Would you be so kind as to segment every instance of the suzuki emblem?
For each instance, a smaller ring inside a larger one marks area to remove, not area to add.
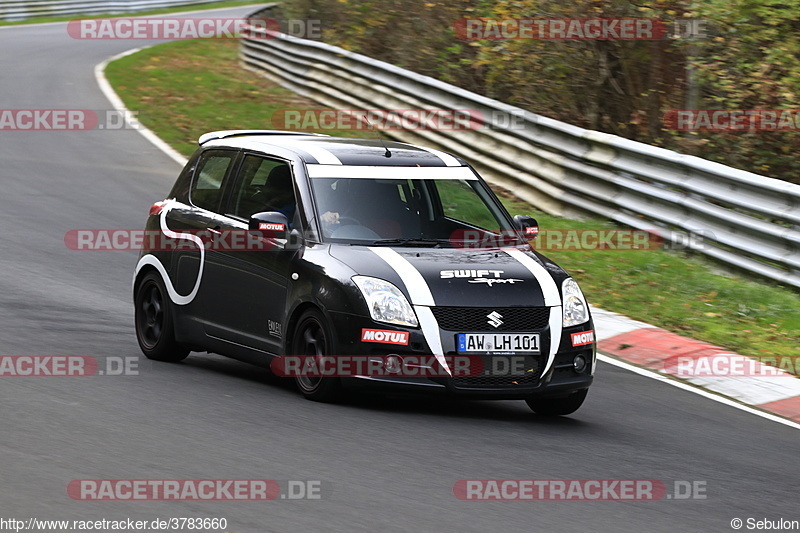
[[[496,311],[494,311],[487,315],[488,320],[487,323],[495,328],[497,328],[503,324],[502,315]]]

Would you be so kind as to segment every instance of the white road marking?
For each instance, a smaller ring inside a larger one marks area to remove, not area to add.
[[[130,112],[113,89],[105,76],[104,72],[107,64],[115,60],[135,53],[150,47],[143,47],[129,50],[113,56],[95,66],[94,73],[98,85],[105,96],[116,110],[126,116]],[[136,130],[149,141],[182,166],[187,163],[188,159],[175,150],[165,142],[159,138],[156,134],[144,126],[139,124]]]
[[[595,323],[596,337],[596,341],[602,341],[617,335],[643,328],[652,328],[652,325],[642,322],[636,321],[622,315],[601,309],[594,306],[590,305],[591,314]],[[602,328],[597,326],[598,322],[602,324]]]
[[[735,401],[727,397],[707,391],[660,374],[654,371],[647,369],[622,361],[616,359],[606,355],[601,354],[597,357],[601,361],[635,373],[642,376],[676,387],[685,391],[694,393],[709,399],[766,419],[775,422],[791,427],[795,429],[800,429],[800,423],[798,423]]]

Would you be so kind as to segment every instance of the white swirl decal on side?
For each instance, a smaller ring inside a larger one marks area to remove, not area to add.
[[[171,301],[177,305],[186,305],[192,302],[196,296],[200,285],[203,273],[205,256],[205,247],[203,242],[198,236],[185,233],[174,232],[167,227],[166,216],[170,209],[178,202],[173,199],[165,202],[159,217],[161,230],[168,238],[189,240],[193,242],[198,246],[200,253],[200,262],[196,282],[191,292],[186,295],[180,295],[175,288],[166,270],[160,260],[150,253],[142,257],[137,264],[134,275],[134,284],[136,278],[143,267],[147,265],[151,265],[158,271],[161,276]]]
[[[532,257],[517,249],[505,249],[504,252],[511,257],[515,259],[525,267],[535,278],[539,284],[543,294],[544,300],[545,307],[561,306],[561,297],[560,292],[555,282],[549,272],[539,263]]]

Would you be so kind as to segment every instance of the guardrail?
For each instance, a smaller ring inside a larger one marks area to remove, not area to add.
[[[211,3],[221,0],[140,0],[122,1],[100,0],[38,0],[16,1],[0,1],[0,21],[13,21],[24,20],[28,18],[107,13],[116,14],[155,9]]]
[[[241,44],[240,59],[246,68],[262,73],[287,88],[330,107],[344,109],[468,109],[483,115],[482,127],[456,130],[386,130],[392,137],[449,151],[468,159],[486,179],[508,189],[548,213],[565,216],[588,212],[632,227],[663,230],[668,239],[671,231],[702,236],[681,244],[727,264],[800,289],[800,186],[607,134],[559,122],[410,71],[327,44],[273,33],[253,27]],[[515,119],[515,127],[507,127],[510,117]],[[264,17],[263,9],[250,17]]]

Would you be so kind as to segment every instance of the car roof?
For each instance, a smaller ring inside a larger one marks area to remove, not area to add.
[[[307,164],[373,166],[467,166],[466,162],[459,158],[437,150],[399,142],[376,139],[365,139],[334,137],[328,135],[272,130],[229,130],[208,133],[200,137],[199,142],[200,146],[228,147],[269,153],[273,147],[291,151]],[[391,156],[387,157],[387,149]]]

